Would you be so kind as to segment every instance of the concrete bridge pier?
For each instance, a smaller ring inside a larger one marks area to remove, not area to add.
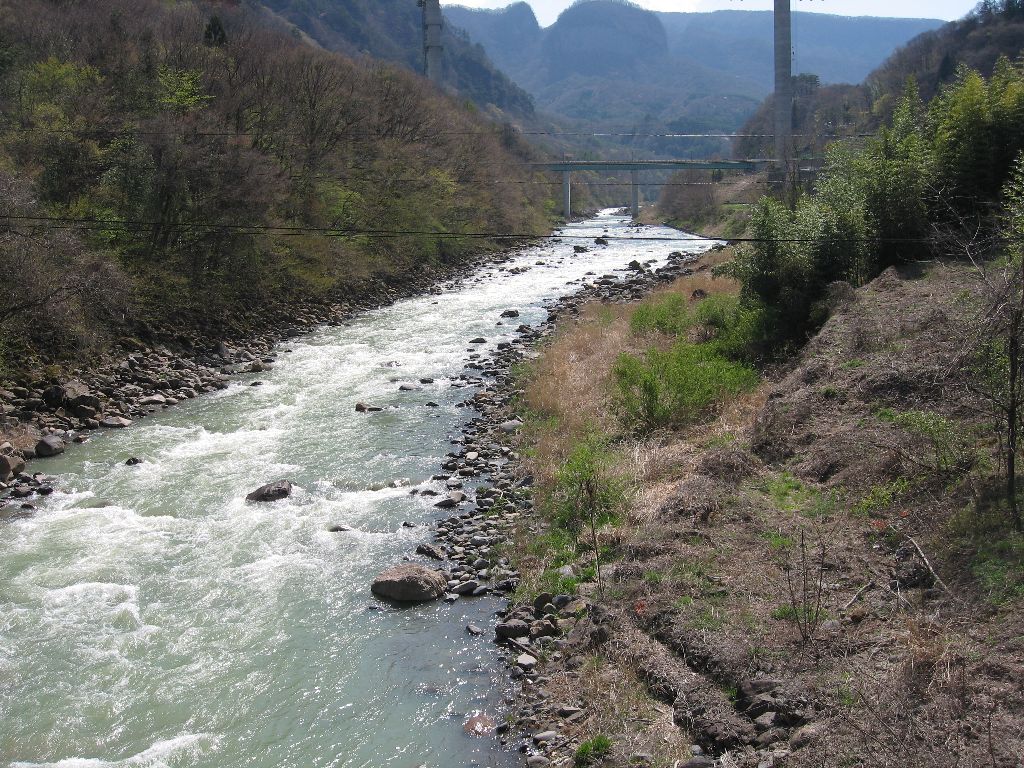
[[[567,170],[563,170],[563,210],[564,216],[567,221],[571,218],[571,172]]]
[[[638,171],[634,169],[631,172],[631,211],[633,219],[636,220],[639,218],[640,203],[639,186]]]

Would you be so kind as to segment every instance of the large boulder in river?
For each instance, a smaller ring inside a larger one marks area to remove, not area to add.
[[[255,502],[271,502],[280,500],[286,498],[291,494],[293,487],[289,480],[283,480],[265,485],[248,494],[245,500]]]
[[[65,444],[62,439],[54,435],[49,435],[41,439],[35,446],[35,453],[37,457],[52,457],[60,454],[65,451]]]
[[[401,602],[423,602],[440,598],[446,591],[447,581],[441,573],[424,566],[410,563],[396,566],[382,572],[372,583],[371,592],[378,597]]]

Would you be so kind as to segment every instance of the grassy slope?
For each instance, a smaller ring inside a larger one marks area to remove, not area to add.
[[[793,365],[694,429],[618,444],[614,472],[635,490],[623,522],[600,533],[607,550],[603,595],[592,582],[579,585],[614,615],[612,639],[587,662],[604,671],[580,697],[593,703],[592,720],[578,726],[578,739],[604,731],[616,741],[614,764],[624,764],[641,741],[656,753],[657,766],[682,757],[679,741],[657,742],[646,733],[659,719],[639,724],[616,718],[605,689],[609,680],[647,679],[651,693],[674,705],[676,723],[694,722],[686,701],[702,701],[719,708],[715,721],[753,736],[760,730],[742,710],[744,681],[766,676],[780,680],[784,730],[769,733],[780,766],[1016,765],[1021,752],[1023,648],[1020,602],[1024,595],[1024,543],[977,507],[985,496],[991,449],[978,416],[964,393],[958,340],[975,277],[963,266],[937,264],[921,274],[887,272],[841,306]],[[618,352],[642,344],[629,333],[627,310],[593,307],[557,337],[535,366],[525,402],[548,421],[535,425],[533,467],[543,496],[556,468],[587,428],[616,434],[606,372]],[[810,642],[803,642],[794,616],[803,608],[801,536],[806,543],[810,592],[822,580],[822,614]],[[953,429],[933,441],[894,414],[934,413]],[[536,588],[552,586],[550,557],[534,548],[523,563]],[[671,289],[689,296],[694,288],[730,291],[735,287],[700,273]],[[784,756],[801,717],[827,726],[806,738],[809,745]],[[934,583],[913,544],[919,545],[949,590]],[[788,567],[796,577],[795,601],[785,578]],[[594,558],[586,552],[574,566],[581,573]],[[740,749],[733,765],[747,765]],[[957,459],[938,461],[943,450]]]

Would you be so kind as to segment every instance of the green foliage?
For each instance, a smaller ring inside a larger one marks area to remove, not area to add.
[[[683,336],[693,325],[693,319],[690,314],[686,298],[678,293],[669,293],[652,299],[641,304],[634,312],[631,319],[631,328],[633,332],[639,334],[656,332],[670,336]]]
[[[913,410],[901,412],[883,408],[878,415],[881,420],[891,423],[923,441],[929,449],[925,459],[931,472],[944,476],[958,475],[977,464],[978,458],[969,430],[965,430],[963,426],[934,412]]]
[[[177,69],[166,66],[161,66],[158,71],[159,94],[158,99],[159,104],[180,114],[186,114],[202,109],[213,97],[205,93],[202,82],[203,76],[202,71]]]
[[[1024,598],[1024,534],[1016,532],[1004,532],[1001,536],[989,537],[979,542],[978,547],[972,559],[971,569],[973,574],[986,594],[990,602],[997,605],[1008,605]]]
[[[620,356],[613,369],[617,392],[617,402],[621,417],[628,426],[640,431],[684,425],[708,417],[710,409],[726,400],[752,388],[758,383],[758,375],[752,368],[729,360],[717,353],[712,346],[680,342],[667,351],[649,350],[642,357],[626,354]]]
[[[791,549],[795,544],[794,540],[778,531],[770,531],[765,534],[765,538],[772,550],[776,552],[785,552]]]
[[[592,523],[601,526],[615,521],[625,502],[625,490],[621,482],[610,476],[609,470],[613,462],[613,457],[604,441],[596,435],[591,435],[576,445],[571,454],[555,473],[554,486],[549,502],[555,524],[560,529],[577,535],[584,526]]]
[[[869,491],[853,508],[853,515],[862,517],[873,516],[890,507],[911,489],[910,481],[905,478],[900,478],[888,483],[873,486]]]
[[[384,280],[499,246],[499,242],[428,234],[470,232],[534,233],[543,230],[545,191],[537,184],[484,185],[461,180],[498,176],[525,181],[539,176],[519,163],[529,152],[513,132],[496,136],[485,120],[458,108],[412,73],[386,66],[371,66],[319,49],[263,23],[248,6],[221,5],[211,17],[194,4],[138,0],[130,14],[93,13],[80,4],[22,0],[18,12],[0,15],[0,122],[13,128],[0,130],[0,167],[28,187],[29,214],[96,221],[67,233],[52,261],[66,263],[65,277],[78,274],[78,262],[119,272],[136,312],[95,311],[101,326],[145,323],[147,334],[172,327],[185,338],[214,319],[228,332],[248,323],[253,309],[299,297],[314,299],[373,275]],[[49,315],[68,319],[61,344],[39,344],[40,348],[81,348],[65,305]],[[390,238],[343,232],[384,228],[426,233]],[[42,283],[42,271],[27,271],[25,281]],[[362,137],[356,153],[350,140],[356,129]]]
[[[973,211],[978,205],[997,198],[1008,178],[1014,162],[1024,147],[1024,66],[1012,63],[1004,58],[998,62],[991,78],[987,81],[976,71],[964,66],[958,70],[956,80],[944,89],[932,103],[929,117],[934,146],[936,184],[949,191],[952,203],[962,211]]]
[[[574,755],[574,763],[579,768],[587,768],[599,764],[604,758],[610,754],[612,747],[612,743],[610,739],[603,735],[598,735],[581,743]]]

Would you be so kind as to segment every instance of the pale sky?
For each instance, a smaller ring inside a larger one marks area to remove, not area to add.
[[[918,17],[950,20],[962,17],[977,5],[977,0],[792,0],[793,10],[853,16]],[[772,10],[774,0],[638,0],[639,5],[656,11],[701,11],[727,9],[744,10]],[[542,25],[547,26],[554,22],[560,12],[572,4],[573,0],[528,0]],[[483,8],[503,8],[514,0],[442,0],[443,5],[460,5]]]

